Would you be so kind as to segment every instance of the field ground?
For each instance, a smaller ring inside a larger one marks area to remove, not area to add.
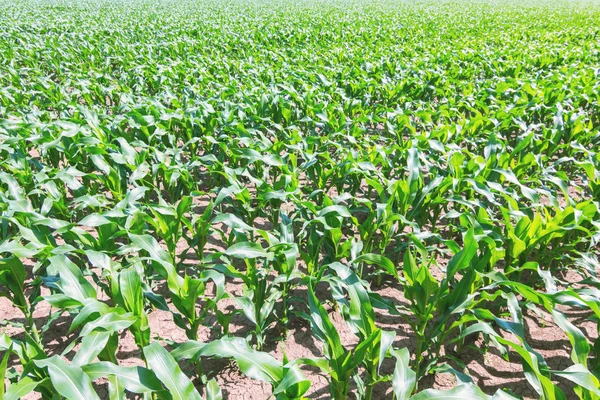
[[[596,1],[357,0],[291,1],[0,0],[0,399],[154,399],[444,399],[453,396],[476,399],[600,399],[600,3]]]

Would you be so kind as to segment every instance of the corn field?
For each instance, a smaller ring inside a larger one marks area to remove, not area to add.
[[[448,399],[600,399],[600,2],[593,0],[213,0],[0,0],[0,399],[161,399],[169,400],[268,399],[401,400]]]

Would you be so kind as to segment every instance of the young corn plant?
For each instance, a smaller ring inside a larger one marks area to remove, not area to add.
[[[289,363],[286,356],[283,363],[277,360],[270,354],[252,349],[244,339],[229,337],[206,343],[188,341],[171,352],[172,356],[177,360],[188,359],[198,363],[201,357],[224,358],[230,358],[235,360],[240,370],[250,378],[266,382],[272,385],[272,396],[278,400],[301,400],[310,387],[310,383],[294,363]]]
[[[189,222],[188,231],[189,235],[184,236],[189,247],[192,248],[198,260],[203,261],[205,256],[205,251],[209,238],[209,237],[213,230],[211,222],[213,215],[214,206],[211,200],[207,205],[202,214],[194,214],[192,218]]]
[[[350,213],[346,207],[338,204],[334,204],[332,200],[325,196],[323,205],[325,206],[319,210],[315,205],[309,202],[303,202],[302,206],[306,208],[301,210],[301,214],[305,221],[297,238],[304,247],[300,253],[303,260],[306,264],[307,274],[313,276],[319,272],[318,267],[322,262],[331,262],[340,260],[350,255],[351,241],[346,241],[342,240],[347,221],[352,225],[356,225],[357,221]],[[314,218],[309,218],[309,213],[315,216]],[[325,248],[325,254],[322,253]]]
[[[29,331],[36,342],[42,343],[40,334],[33,318],[33,314],[37,296],[40,294],[36,287],[33,288],[32,296],[26,296],[25,288],[26,288],[27,271],[25,267],[19,259],[13,255],[7,258],[0,258],[0,282],[1,286],[0,297],[6,297],[11,301],[12,305],[18,308],[23,314],[26,320],[25,327]]]
[[[152,215],[148,215],[146,219],[147,223],[154,228],[157,237],[162,239],[165,243],[169,254],[172,260],[177,260],[179,255],[177,249],[180,239],[186,237],[185,230],[191,228],[191,223],[186,215],[188,214],[192,205],[192,197],[184,195],[178,203],[176,207],[170,205],[163,201],[157,205],[151,205],[148,208]]]
[[[477,274],[477,270],[482,270],[488,264],[489,258],[487,254],[482,257],[477,256],[478,245],[472,229],[466,233],[464,240],[464,247],[452,257],[447,266],[444,278],[440,281],[434,278],[430,271],[433,260],[427,258],[427,254],[424,248],[420,247],[422,265],[418,265],[416,260],[410,249],[405,252],[403,268],[404,284],[404,295],[409,302],[411,315],[407,320],[416,336],[416,344],[414,368],[417,378],[416,391],[418,387],[418,380],[437,364],[441,356],[440,352],[443,345],[448,343],[449,336],[456,330],[461,331],[465,329],[467,323],[473,319],[470,315],[471,311],[479,303],[475,299]],[[459,280],[457,274],[462,274]]]
[[[236,270],[232,265],[228,270],[228,274],[232,277],[241,279],[244,283],[243,296],[235,298],[237,303],[244,314],[254,326],[254,333],[257,349],[261,350],[266,341],[266,332],[274,321],[274,310],[276,302],[281,298],[282,293],[278,287],[278,282],[271,281],[269,274],[273,270],[269,267],[274,253],[264,250],[259,244],[251,242],[239,242],[228,248],[224,253],[230,257],[245,260],[246,273]],[[262,266],[259,260],[264,260]]]
[[[329,381],[329,389],[331,397],[336,400],[345,400],[349,398],[350,382],[353,376],[357,375],[359,366],[364,362],[367,357],[371,357],[370,368],[378,363],[372,359],[380,357],[379,352],[376,357],[372,350],[378,347],[374,343],[382,340],[380,330],[375,330],[352,350],[348,350],[343,346],[338,332],[331,321],[327,312],[315,294],[314,283],[310,283],[308,289],[308,295],[309,313],[306,318],[310,321],[312,332],[324,344],[323,348],[324,358],[304,358],[295,360],[295,363],[310,365],[319,368]],[[378,375],[371,369],[369,380],[374,378]]]
[[[347,322],[359,339],[359,343],[371,341],[361,363],[366,372],[364,382],[357,380],[361,385],[362,399],[369,400],[373,399],[373,388],[377,383],[387,381],[387,376],[380,376],[380,368],[396,336],[395,332],[383,330],[376,326],[375,313],[365,283],[360,281],[357,275],[341,263],[335,263],[328,266],[337,273],[337,277],[329,278],[333,296],[337,302]],[[348,294],[349,300],[345,297],[344,292]]]
[[[154,238],[149,235],[139,235],[129,234],[133,247],[146,253],[149,257],[139,257],[140,261],[148,260],[153,272],[165,279],[174,305],[180,314],[174,314],[174,320],[177,325],[185,330],[187,337],[193,340],[197,340],[198,329],[210,311],[215,310],[217,302],[226,296],[224,289],[224,276],[215,270],[203,270],[196,278],[185,273],[183,276],[179,275],[168,252],[161,248]],[[211,299],[206,299],[206,306],[200,311],[197,306],[198,300],[204,299],[207,281],[212,281],[216,289],[216,296]]]

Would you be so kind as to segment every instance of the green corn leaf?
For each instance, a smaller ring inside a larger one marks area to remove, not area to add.
[[[156,376],[154,372],[143,367],[129,367],[119,366],[110,362],[102,361],[84,365],[80,368],[93,380],[103,377],[107,377],[114,376],[118,378],[120,384],[128,391],[141,394],[145,393],[158,392],[164,390],[161,382]]]
[[[224,358],[231,358],[235,359],[241,371],[251,378],[271,383],[275,383],[280,382],[283,377],[283,371],[281,363],[267,353],[257,351],[250,348],[245,340],[240,338],[225,338],[207,343],[199,349],[199,355],[206,356]]]
[[[3,284],[10,291],[4,295],[1,291],[0,296],[4,296],[9,298],[15,306],[20,307],[23,311],[27,306],[27,302],[24,295],[24,284],[27,273],[25,267],[22,263],[19,258],[13,257],[7,258],[0,258],[0,284]]]
[[[347,364],[347,366],[344,362],[341,366],[350,371],[354,370],[357,366],[361,364],[369,352],[370,349],[374,342],[379,342],[381,337],[381,330],[376,330],[374,332],[359,343],[354,350],[352,356],[352,361]]]
[[[81,367],[82,366],[90,363],[100,354],[107,344],[112,332],[100,331],[93,331],[83,337],[81,344],[81,348],[77,351],[72,361],[72,365]]]
[[[80,337],[85,337],[92,333],[96,329],[110,333],[119,331],[127,328],[137,321],[137,317],[130,313],[118,313],[113,311],[106,314],[97,319],[86,324],[80,333]]]
[[[69,329],[68,333],[72,332],[86,322],[91,317],[96,314],[102,315],[110,313],[112,310],[110,306],[100,301],[96,300],[93,300],[86,303],[80,310],[73,320]]]
[[[174,400],[201,400],[201,397],[190,380],[181,370],[179,366],[169,352],[162,347],[159,343],[154,342],[144,348],[143,352],[150,368],[169,390]]]
[[[496,391],[493,396],[491,396],[490,400],[517,400],[518,398],[500,389]]]
[[[240,242],[242,243],[237,243],[229,247],[225,252],[225,254],[235,258],[244,259],[253,259],[263,257],[267,257],[268,254],[259,244],[251,242]]]
[[[560,311],[553,309],[552,314],[554,322],[566,333],[573,347],[571,355],[572,360],[577,364],[586,365],[589,352],[590,352],[590,346],[588,341],[583,332],[569,321]]]
[[[159,262],[164,265],[172,265],[173,261],[169,255],[158,243],[152,236],[148,235],[143,235],[129,234],[129,237],[133,244],[140,248],[148,253],[151,259]]]
[[[284,374],[283,379],[275,387],[273,391],[274,396],[284,392],[289,399],[301,399],[311,386],[311,383],[297,367],[291,366],[290,368],[286,368]]]
[[[562,371],[552,371],[553,375],[559,376],[571,381],[580,386],[586,389],[595,395],[600,397],[600,380],[589,371],[584,365],[580,364],[575,364]]]
[[[468,267],[473,257],[477,254],[478,244],[475,238],[474,231],[475,230],[471,229],[464,235],[464,245],[462,250],[458,253],[449,261],[447,269],[447,276],[449,281],[452,281],[455,274],[457,272]]]
[[[564,394],[545,374],[541,372],[537,354],[532,352],[521,346],[498,336],[495,339],[500,343],[509,347],[516,351],[521,357],[524,370],[527,379],[530,383],[542,397],[544,399],[566,399]]]
[[[436,373],[451,373],[457,378],[459,382],[464,383],[472,384],[473,383],[473,379],[468,375],[462,372],[458,371],[449,365],[450,364],[445,363],[437,366],[434,369]]]
[[[178,360],[185,359],[195,359],[201,356],[225,358],[233,358],[242,372],[251,378],[270,383],[274,386],[274,394],[285,393],[292,398],[299,398],[308,390],[310,383],[293,363],[284,368],[282,363],[269,354],[252,349],[244,339],[229,337],[206,343],[191,341],[184,343],[172,352],[173,357]]]
[[[206,390],[206,399],[209,400],[222,400],[222,397],[223,398],[221,389],[218,384],[216,380],[213,378],[207,383]]]
[[[381,366],[386,357],[388,352],[391,348],[396,337],[396,333],[392,331],[385,331],[381,330],[381,337],[379,347],[379,357],[377,369],[378,373],[381,368]]]
[[[318,339],[328,344],[331,354],[334,359],[340,359],[344,356],[345,352],[341,344],[341,340],[337,331],[331,322],[327,313],[317,298],[311,285],[309,285],[308,292],[308,296],[310,312],[310,318],[311,326]]]
[[[410,357],[408,349],[404,348],[399,350],[391,350],[390,352],[393,357],[396,358],[396,363],[392,378],[392,382],[393,392],[396,400],[406,400],[410,398],[410,396],[414,390],[416,383],[416,374],[410,367]]]
[[[417,267],[415,259],[410,251],[406,251],[404,255],[403,269],[404,277],[411,286],[416,279],[419,268]]]
[[[58,255],[50,258],[50,271],[54,271],[60,275],[59,286],[62,292],[66,295],[81,302],[85,302],[86,299],[96,299],[96,292],[92,285],[85,279],[79,268],[64,255]]]
[[[207,344],[205,343],[192,340],[188,340],[180,345],[178,347],[171,351],[171,354],[177,361],[189,359],[194,359],[201,356],[200,350]]]
[[[174,293],[179,294],[184,286],[184,279],[178,274],[171,258],[167,252],[161,248],[157,241],[151,235],[141,235],[129,234],[129,237],[133,244],[148,253],[153,264],[157,271],[162,277],[167,279],[169,289]]]
[[[353,262],[358,263],[365,262],[371,264],[375,264],[381,268],[388,274],[399,280],[398,272],[396,266],[386,257],[381,255],[369,253],[370,254],[364,254],[356,258]]]
[[[483,391],[473,384],[462,384],[449,390],[444,390],[428,389],[420,392],[410,398],[410,400],[433,400],[437,399],[452,400],[463,400],[467,399],[482,400],[488,400],[489,398]]]
[[[298,358],[289,363],[292,365],[306,365],[315,367],[327,375],[336,376],[336,372],[332,370],[328,360],[324,358]]]
[[[117,376],[110,376],[108,379],[108,395],[110,400],[126,400],[126,396],[125,389],[121,384]]]
[[[4,396],[3,400],[18,400],[25,397],[36,389],[39,385],[43,385],[50,380],[47,378],[43,380],[38,381],[31,378],[31,377],[26,376],[19,379],[19,381],[9,386]]]
[[[119,283],[120,293],[123,299],[125,309],[131,312],[136,316],[142,315],[144,306],[143,301],[142,284],[139,273],[133,268],[128,268],[119,272]]]
[[[44,360],[36,360],[35,363],[39,368],[47,368],[54,389],[61,395],[69,399],[78,400],[99,400],[98,396],[93,389],[90,378],[78,367],[70,366],[58,356],[54,356]]]
[[[4,399],[5,389],[5,379],[7,366],[12,350],[12,344],[5,352],[0,363],[0,399]]]

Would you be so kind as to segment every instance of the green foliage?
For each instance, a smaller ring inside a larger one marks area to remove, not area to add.
[[[229,396],[206,363],[215,358],[229,359],[249,378],[269,383],[273,399],[300,399],[315,394],[300,368],[313,367],[326,377],[332,399],[375,399],[380,388],[398,399],[453,398],[513,398],[508,391],[489,392],[475,383],[464,350],[486,353],[492,346],[507,360],[521,360],[522,376],[541,399],[600,399],[600,263],[600,6],[589,0],[500,0],[484,4],[472,1],[312,0],[220,1],[0,0],[0,227],[0,306],[10,315],[0,317],[0,398],[98,398],[97,387],[105,386],[110,399],[222,398]],[[564,336],[564,348],[570,356],[560,368],[535,347],[529,330],[536,317]],[[288,359],[285,349],[291,334],[302,328],[318,343],[314,356]],[[444,391],[424,387],[424,376],[446,372],[456,376],[457,386]],[[157,311],[170,329],[184,334],[174,341],[161,338],[154,322]],[[122,346],[133,337],[135,367],[124,364]],[[64,318],[67,330],[57,350],[50,334]],[[269,353],[280,346],[283,360]]]

